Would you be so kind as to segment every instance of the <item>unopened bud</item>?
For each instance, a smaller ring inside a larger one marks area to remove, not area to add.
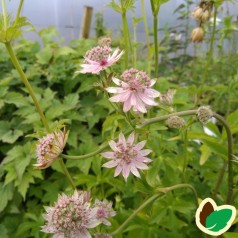
[[[194,29],[191,34],[191,38],[192,42],[197,43],[202,42],[204,38],[204,29],[203,31],[202,27],[198,27]]]
[[[166,124],[167,124],[169,128],[182,128],[185,124],[185,122],[183,118],[176,116],[172,116],[168,118],[166,122]]]
[[[197,112],[197,116],[199,120],[201,123],[206,124],[213,115],[213,113],[209,106],[202,106],[198,108]]]

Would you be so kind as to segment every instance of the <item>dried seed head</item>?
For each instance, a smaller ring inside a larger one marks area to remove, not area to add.
[[[192,42],[197,43],[199,43],[203,41],[204,37],[204,29],[203,31],[202,27],[198,27],[194,29],[191,34],[191,38]]]
[[[198,108],[197,112],[197,116],[199,120],[201,123],[206,124],[213,115],[213,113],[209,106],[202,106]]]
[[[182,128],[185,124],[185,122],[183,118],[176,116],[172,116],[168,118],[166,122],[166,124],[167,124],[169,128]]]

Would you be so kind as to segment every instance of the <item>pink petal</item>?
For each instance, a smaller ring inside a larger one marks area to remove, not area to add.
[[[140,175],[137,169],[134,165],[131,165],[131,169],[130,169],[133,174],[137,177],[140,177]]]
[[[124,136],[121,132],[119,135],[119,142],[123,144],[125,147],[126,145],[126,141]]]
[[[108,142],[108,143],[112,150],[116,151],[120,151],[119,150],[117,147],[117,143],[112,140]]]
[[[118,165],[118,161],[114,160],[112,160],[102,165],[103,167],[110,168],[116,167]]]
[[[128,112],[131,108],[132,106],[130,102],[130,99],[128,99],[128,100],[124,102],[123,109],[124,112]]]
[[[153,151],[149,149],[147,149],[143,150],[139,151],[139,152],[141,156],[145,156],[151,153]]]
[[[127,143],[131,146],[132,145],[134,141],[135,134],[133,131],[129,136],[127,140]]]
[[[137,97],[137,102],[135,106],[134,105],[134,110],[135,108],[138,112],[139,111],[143,113],[146,113],[147,111],[143,103],[140,98]]]
[[[141,150],[145,145],[146,143],[146,141],[142,141],[138,143],[135,145],[135,147],[137,150]]]
[[[122,174],[125,179],[126,181],[130,173],[130,166],[126,165],[124,165],[122,170]]]
[[[130,92],[128,91],[124,91],[123,93],[117,94],[117,95],[110,98],[109,100],[113,102],[123,102],[127,101],[130,96]]]
[[[117,78],[113,77],[112,76],[112,80],[116,85],[121,86],[121,80]]]
[[[122,93],[126,91],[122,88],[116,87],[109,87],[105,89],[110,93]]]
[[[139,169],[145,170],[150,168],[145,164],[141,162],[137,161],[134,161],[134,165]]]
[[[145,93],[150,97],[151,97],[155,98],[160,96],[160,92],[159,92],[154,89],[145,89],[145,92],[143,93]]]
[[[144,93],[138,93],[138,95],[143,102],[148,105],[154,105],[154,106],[158,105],[155,101],[151,99]]]
[[[156,83],[156,79],[151,79],[150,83],[150,87],[151,87]]]
[[[117,177],[121,172],[123,167],[121,166],[123,165],[118,165],[115,171],[114,176],[115,177]]]
[[[100,154],[105,158],[112,159],[114,158],[114,152],[104,152]]]

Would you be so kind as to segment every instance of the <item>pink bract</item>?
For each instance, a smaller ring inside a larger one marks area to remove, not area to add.
[[[145,157],[152,151],[148,149],[141,150],[145,145],[146,141],[143,141],[136,144],[134,144],[134,138],[135,136],[133,132],[126,141],[125,136],[121,133],[120,132],[118,143],[112,140],[108,143],[113,151],[111,152],[105,152],[101,154],[104,157],[110,160],[110,161],[104,164],[103,167],[110,168],[116,167],[115,174],[114,172],[114,177],[118,176],[121,172],[126,181],[128,177],[130,173],[130,172],[136,176],[136,177],[140,177],[140,175],[138,169],[144,170],[148,169],[147,163],[151,162],[151,159]]]

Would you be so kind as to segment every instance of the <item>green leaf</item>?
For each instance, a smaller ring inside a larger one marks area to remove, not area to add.
[[[51,50],[50,46],[46,46],[43,50],[36,54],[36,58],[37,58],[39,63],[45,65],[43,64],[48,64],[52,56],[52,48]]]
[[[227,224],[231,218],[232,214],[232,210],[227,208],[215,211],[213,211],[206,219],[206,228],[211,231],[216,232],[220,231],[221,230],[227,226]]]
[[[29,103],[27,99],[23,97],[23,95],[19,93],[15,92],[11,92],[7,93],[4,99],[5,102],[9,104],[13,104],[18,107],[20,107],[24,106],[29,105]]]
[[[4,187],[3,183],[0,183],[0,192],[1,196],[0,203],[0,212],[2,212],[7,205],[8,201],[12,199],[13,195],[13,190],[14,192],[13,185],[14,184],[10,183],[5,186]],[[2,234],[1,231],[0,234]]]
[[[211,151],[209,147],[205,145],[202,145],[200,148],[201,151],[200,162],[199,161],[200,165],[203,165],[207,160],[210,156],[212,151]]]
[[[227,232],[223,234],[224,238],[238,238],[238,233],[236,232]]]
[[[2,224],[0,224],[0,230],[1,238],[9,238],[8,234],[6,233],[8,233],[6,227]]]

